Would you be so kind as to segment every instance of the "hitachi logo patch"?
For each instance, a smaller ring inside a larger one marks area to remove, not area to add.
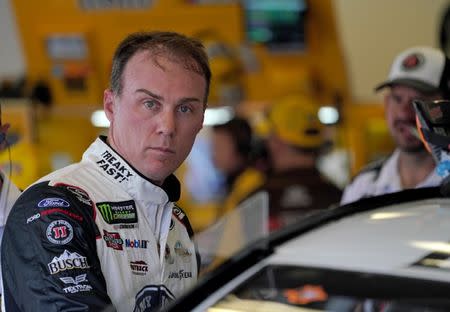
[[[111,176],[120,183],[124,181],[129,181],[129,178],[133,176],[133,175],[121,161],[115,157],[110,153],[110,152],[106,151],[101,154],[102,159],[96,162],[107,174]]]

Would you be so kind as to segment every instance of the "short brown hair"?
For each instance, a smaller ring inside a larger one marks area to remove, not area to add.
[[[160,55],[175,61],[179,61],[183,62],[186,68],[198,73],[204,77],[206,81],[206,86],[204,102],[206,103],[208,98],[211,76],[211,71],[209,66],[208,57],[201,42],[193,38],[175,32],[154,31],[150,32],[138,32],[128,35],[118,46],[114,54],[110,79],[110,87],[113,92],[120,95],[123,87],[122,82],[122,75],[125,67],[128,62],[137,51],[147,50],[155,56]]]

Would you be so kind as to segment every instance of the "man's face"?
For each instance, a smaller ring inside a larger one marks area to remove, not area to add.
[[[186,69],[183,64],[171,61],[164,57],[157,57],[156,64],[154,57],[145,51],[140,51],[131,58],[126,66],[122,76],[122,94],[115,96],[111,90],[106,90],[104,94],[104,104],[105,112],[110,122],[110,127],[108,137],[109,142],[114,149],[142,174],[157,184],[162,184],[165,178],[175,171],[189,154],[197,134],[202,127],[204,114],[204,102],[206,86],[205,78],[197,73]]]
[[[424,150],[423,143],[415,136],[411,130],[416,128],[415,115],[414,109],[412,103],[413,100],[418,99],[427,100],[437,99],[441,98],[437,95],[432,96],[423,94],[412,88],[400,85],[394,85],[385,97],[385,110],[386,118],[390,132],[397,146],[403,151],[412,153],[416,152],[420,152]]]

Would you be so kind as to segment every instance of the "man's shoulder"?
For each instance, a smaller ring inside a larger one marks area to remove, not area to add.
[[[368,164],[364,167],[357,173],[349,184],[345,187],[341,201],[341,204],[356,200],[373,192],[373,190],[383,168],[386,164],[388,160],[391,156],[380,158]]]
[[[391,156],[386,156],[377,159],[369,163],[362,168],[355,177],[355,178],[360,175],[369,173],[373,173],[378,174],[386,163],[388,159]]]

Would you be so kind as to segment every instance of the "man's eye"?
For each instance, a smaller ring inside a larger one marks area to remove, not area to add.
[[[189,106],[183,105],[182,104],[179,108],[180,111],[184,113],[191,112],[192,110]]]
[[[402,101],[401,97],[396,95],[392,95],[392,100],[393,98],[394,102],[399,103]]]
[[[155,107],[157,103],[155,102],[157,101],[151,100],[146,100],[144,103],[144,104],[147,108],[151,108]]]

